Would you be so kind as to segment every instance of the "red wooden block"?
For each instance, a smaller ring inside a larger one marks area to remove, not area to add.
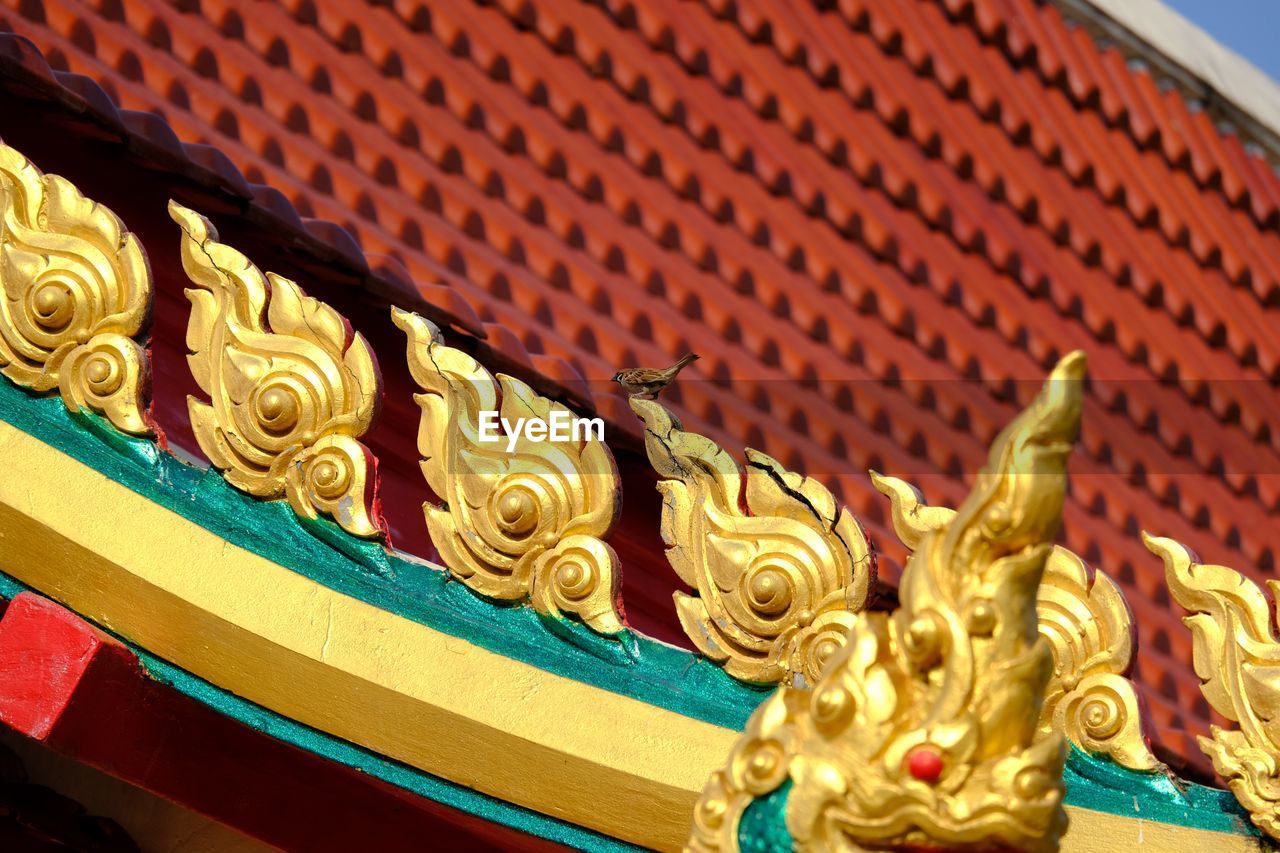
[[[0,720],[20,732],[41,741],[46,741],[75,702],[91,703],[99,698],[102,687],[120,678],[141,677],[135,656],[116,641],[50,600],[25,592],[13,598],[0,622]]]

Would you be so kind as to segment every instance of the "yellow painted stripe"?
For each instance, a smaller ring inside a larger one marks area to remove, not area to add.
[[[1137,817],[1121,816],[1067,806],[1070,824],[1061,848],[1064,853],[1175,853],[1256,853],[1263,848],[1256,837],[1223,833],[1157,822]]]
[[[228,542],[4,422],[0,422],[0,569],[165,660],[272,711],[431,773],[526,807],[639,844],[675,850],[685,841],[694,803],[707,777],[726,757],[737,733],[511,660],[330,589]],[[1070,808],[1071,827],[1062,849],[1074,853],[1130,848],[1155,851],[1257,849],[1250,839]]]
[[[535,668],[348,597],[238,547],[7,424],[0,425],[0,566],[21,581],[181,668],[278,713],[468,787],[634,842],[671,849],[683,843],[695,797],[711,768],[724,760],[736,733]]]

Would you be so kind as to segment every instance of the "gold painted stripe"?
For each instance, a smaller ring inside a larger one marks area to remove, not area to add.
[[[526,665],[351,598],[236,546],[4,422],[0,422],[0,569],[167,661],[272,711],[431,773],[517,804],[639,844],[678,850],[686,838],[694,803],[708,774],[721,765],[738,733]],[[1144,850],[1254,850],[1252,839],[1068,807],[1072,825],[1062,849],[1068,853],[1099,853],[1123,846]]]
[[[0,425],[0,565],[19,580],[183,669],[264,707],[423,770],[518,804],[640,844],[675,850],[684,840],[694,802],[707,774],[727,753],[737,733],[514,661],[329,589],[212,534],[6,423]]]
[[[1259,853],[1259,840],[1254,836],[1223,833],[1147,820],[1140,817],[1121,816],[1070,806],[1066,807],[1070,823],[1061,847],[1062,853],[1114,853],[1119,850],[1157,853]]]

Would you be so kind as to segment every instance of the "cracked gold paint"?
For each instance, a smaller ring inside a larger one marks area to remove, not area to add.
[[[1150,751],[1136,688],[1128,677],[1134,662],[1136,632],[1133,617],[1121,590],[1104,572],[1092,570],[1076,554],[1056,545],[1046,564],[1036,603],[1039,631],[1053,650],[1054,672],[1048,686],[1040,722],[1042,732],[1058,731],[1086,752],[1105,756],[1130,770],[1153,771],[1163,767]],[[891,499],[892,522],[896,533],[907,547],[914,550],[931,531],[943,529],[955,514],[952,509],[926,505],[917,491],[904,481],[872,472],[874,486]]]
[[[1168,587],[1175,601],[1192,614],[1182,620],[1193,632],[1194,669],[1202,682],[1201,691],[1214,710],[1240,727],[1233,730],[1211,725],[1211,737],[1198,737],[1199,745],[1259,829],[1280,841],[1280,642],[1272,623],[1272,604],[1260,588],[1238,572],[1225,566],[1200,564],[1186,547],[1170,539],[1143,534],[1145,545],[1163,559]],[[1280,590],[1280,581],[1266,582],[1274,598]]]
[[[1084,355],[1076,352],[1060,362],[1034,402],[999,435],[971,493],[950,522],[924,532],[904,570],[895,613],[858,613],[845,646],[811,690],[781,687],[753,716],[724,768],[711,776],[695,811],[689,847],[694,850],[738,850],[738,821],[749,802],[791,781],[784,819],[798,849],[833,850],[927,845],[947,849],[1056,850],[1066,825],[1063,797],[1064,742],[1060,734],[1040,732],[1040,711],[1053,668],[1049,645],[1036,631],[1036,592],[1059,525],[1066,484],[1066,459],[1079,431]]]
[[[56,389],[71,411],[88,410],[106,416],[117,429],[142,436],[151,432],[146,416],[149,373],[146,352],[137,340],[149,319],[152,295],[150,270],[141,245],[110,210],[83,196],[75,186],[57,175],[44,175],[16,149],[0,143],[0,334],[0,372],[17,384],[41,394]]]
[[[300,516],[313,519],[324,513],[353,535],[374,538],[381,533],[373,514],[372,454],[358,440],[372,424],[380,396],[380,380],[370,347],[334,309],[304,294],[294,282],[269,272],[265,275],[240,252],[217,241],[217,233],[203,216],[170,201],[170,216],[182,227],[182,262],[195,287],[185,291],[193,306],[187,336],[191,372],[210,402],[188,397],[192,428],[202,450],[233,486],[265,500],[285,497]]]
[[[538,395],[522,381],[499,373],[497,379],[465,352],[445,345],[437,326],[415,314],[393,308],[393,320],[408,336],[407,358],[413,378],[425,393],[415,396],[422,411],[418,442],[424,478],[442,503],[424,503],[425,518],[434,544],[450,572],[479,594],[503,600],[529,600],[539,612],[555,616],[571,612],[596,631],[607,634],[622,631],[617,555],[604,539],[615,524],[621,501],[617,469],[611,453],[603,442],[587,436],[568,441],[532,441],[522,432],[508,451],[508,435],[495,442],[480,441],[480,413],[497,411],[503,419],[534,418],[550,423],[556,411],[572,416],[567,408]]]
[[[788,471],[768,455],[747,448],[746,478],[731,456],[707,437],[683,431],[675,415],[657,403],[632,397],[631,406],[645,423],[646,450],[651,464],[663,478],[657,485],[664,498],[662,529],[669,561],[682,580],[697,590],[697,594],[673,593],[682,628],[700,651],[736,678],[756,682],[777,682],[798,678],[815,683],[824,665],[842,648],[855,613],[865,608],[875,577],[874,563],[866,537],[854,517],[820,483]]]

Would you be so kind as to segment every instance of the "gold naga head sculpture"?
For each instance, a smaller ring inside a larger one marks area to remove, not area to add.
[[[1059,527],[1066,486],[1066,461],[1079,430],[1085,357],[1074,352],[1059,363],[1036,398],[998,437],[969,497],[950,520],[925,533],[904,569],[895,613],[857,613],[844,647],[833,657],[812,689],[781,688],[753,714],[724,769],[712,774],[695,811],[691,850],[736,850],[739,819],[753,800],[779,790],[786,781],[785,827],[800,849],[921,848],[1054,850],[1067,822],[1062,805],[1063,737],[1040,729],[1041,705],[1054,667],[1050,648],[1037,629],[1036,594]]]
[[[1105,572],[1091,568],[1076,554],[1057,544],[1047,560],[1037,595],[1038,632],[1047,640],[1053,655],[1054,671],[1046,690],[1040,725],[1043,732],[1058,731],[1075,747],[1138,772],[1155,772],[1164,767],[1153,754],[1147,737],[1145,708],[1135,684],[1129,679],[1138,647],[1133,615],[1120,587]],[[920,494],[905,481],[871,472],[875,487],[891,499],[893,529],[909,549],[916,549],[929,531],[944,528],[956,514],[953,509],[925,504]]]

